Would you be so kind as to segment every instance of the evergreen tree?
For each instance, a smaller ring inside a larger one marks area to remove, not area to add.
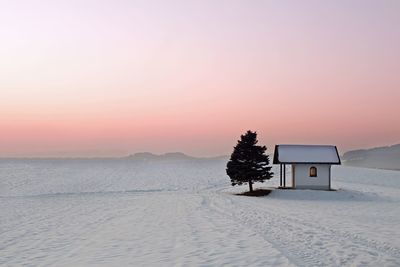
[[[253,188],[252,186],[254,182],[263,182],[273,177],[273,173],[269,164],[269,156],[265,153],[267,149],[265,146],[258,146],[257,133],[255,132],[247,131],[247,133],[241,136],[241,138],[236,145],[228,163],[226,171],[231,180],[232,186],[245,184],[248,183],[250,192],[252,192]]]

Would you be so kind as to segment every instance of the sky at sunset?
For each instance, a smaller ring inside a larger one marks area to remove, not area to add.
[[[286,1],[184,0],[180,1],[76,0],[0,0],[0,157],[69,156],[121,156],[143,151],[158,153],[178,151],[197,156],[210,156],[230,153],[240,135],[249,129],[259,132],[260,143],[268,146],[270,153],[276,143],[325,144],[336,144],[342,153],[350,149],[370,147],[400,143],[400,1]]]

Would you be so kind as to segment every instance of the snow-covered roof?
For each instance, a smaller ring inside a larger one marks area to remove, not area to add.
[[[288,163],[290,164],[295,163],[301,164],[302,163],[327,164],[341,164],[340,158],[337,150],[336,146],[330,145],[276,145],[275,147],[273,163],[275,164]]]

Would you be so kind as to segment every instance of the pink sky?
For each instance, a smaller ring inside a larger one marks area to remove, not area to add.
[[[140,151],[161,152],[180,151],[200,157],[230,153],[240,134],[249,129],[258,130],[260,143],[267,145],[271,152],[275,143],[337,144],[342,153],[350,149],[400,143],[400,1],[160,1],[117,1],[80,0],[0,1],[0,156],[121,156]]]

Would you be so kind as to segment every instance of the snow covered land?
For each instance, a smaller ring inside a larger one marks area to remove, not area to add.
[[[266,197],[253,197],[237,196],[232,193],[248,190],[246,186],[239,188],[232,188],[225,173],[226,159],[199,160],[191,158],[167,158],[158,159],[128,158],[124,159],[60,160],[0,160],[0,266],[400,266],[400,172],[339,166],[333,168],[333,187],[338,191],[276,190]],[[255,188],[277,186],[279,179],[277,174],[272,180],[262,184],[256,184]]]
[[[345,165],[361,167],[378,168],[385,169],[400,170],[400,144],[390,146],[382,147],[378,147],[370,149],[364,149],[349,151],[345,153],[342,158]]]

